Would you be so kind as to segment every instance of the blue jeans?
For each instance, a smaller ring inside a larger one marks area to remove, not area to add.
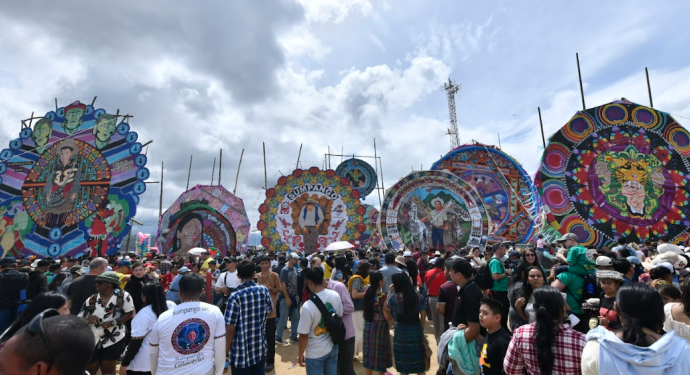
[[[444,230],[445,229],[441,228],[432,227],[432,246],[436,249],[443,248],[444,246]]]
[[[4,309],[0,310],[0,334],[4,332],[12,324],[16,317],[15,308],[11,308],[7,309]]]
[[[231,375],[265,375],[265,358],[263,358],[255,364],[249,367],[245,368],[237,368],[231,364]]]
[[[279,307],[280,317],[276,329],[276,340],[282,340],[283,333],[287,325],[287,321],[289,316],[291,323],[291,332],[290,339],[298,340],[298,336],[297,331],[298,326],[300,317],[299,308],[296,297],[291,297],[291,305],[289,309],[284,298],[280,298]]]
[[[338,351],[338,345],[333,345],[331,352],[325,356],[318,358],[313,359],[309,358],[305,358],[306,370],[306,375],[337,375]]]

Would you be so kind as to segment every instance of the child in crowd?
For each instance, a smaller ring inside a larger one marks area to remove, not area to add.
[[[503,363],[505,355],[511,339],[507,332],[501,325],[501,312],[503,308],[502,304],[496,300],[491,298],[484,298],[481,303],[479,313],[479,322],[481,326],[487,330],[487,335],[484,339],[480,359],[480,364],[483,375],[490,375],[494,374],[498,375],[503,374]]]
[[[589,250],[582,246],[578,245],[575,241],[579,241],[576,235],[568,233],[558,242],[563,242],[569,240],[573,240],[569,242],[576,244],[567,249],[567,257],[559,252],[556,256],[560,261],[568,265],[566,266],[558,267],[556,270],[556,276],[561,272],[567,271],[582,277],[584,277],[595,272],[595,261],[594,257],[597,252],[596,250]]]

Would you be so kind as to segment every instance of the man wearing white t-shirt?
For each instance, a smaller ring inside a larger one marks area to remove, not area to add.
[[[318,307],[309,299],[303,305],[298,327],[299,339],[299,363],[302,367],[306,366],[306,375],[337,375],[338,346],[333,344],[330,334],[326,331],[325,322]],[[337,292],[323,288],[323,272],[321,268],[316,267],[305,270],[305,280],[310,291],[319,297],[329,311],[335,311],[341,318],[343,314],[343,307],[341,299]]]
[[[224,314],[227,305],[228,297],[241,283],[236,270],[237,261],[235,257],[229,257],[225,259],[225,264],[226,270],[220,274],[216,282],[215,287],[216,293],[220,293],[223,297],[217,305]]]
[[[200,294],[205,283],[203,278],[197,274],[189,274],[182,277],[179,283],[180,304],[174,308],[162,313],[149,334],[150,348],[149,356],[152,374],[165,375],[187,375],[191,374],[206,375],[214,374],[219,375],[223,373],[225,361],[225,323],[223,315],[218,307],[199,301]]]

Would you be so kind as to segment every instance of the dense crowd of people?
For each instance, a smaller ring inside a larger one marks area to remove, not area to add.
[[[0,266],[0,374],[116,374],[242,374],[262,374],[275,370],[275,345],[298,345],[298,356],[293,360],[310,375],[355,375],[353,360],[360,360],[367,374],[385,374],[393,368],[400,374],[425,374],[435,354],[440,374],[690,374],[690,256],[663,236],[659,242],[629,243],[622,237],[614,248],[590,249],[580,245],[577,235],[569,233],[550,245],[540,235],[534,246],[517,251],[506,242],[485,248],[465,248],[450,252],[414,248],[395,252],[372,249],[307,255],[250,253],[216,260],[208,254],[184,257],[117,255],[85,259],[1,259]],[[438,350],[433,354],[424,331],[429,323]]]

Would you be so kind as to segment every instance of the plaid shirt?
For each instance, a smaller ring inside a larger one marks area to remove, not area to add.
[[[533,336],[536,332],[535,323],[522,326],[515,331],[506,353],[504,361],[504,369],[507,375],[540,374],[536,345]],[[552,371],[552,375],[560,375],[581,374],[581,358],[584,347],[586,343],[585,335],[572,329],[569,325],[562,325],[555,329],[556,335],[552,349],[554,357],[554,362]]]
[[[160,261],[159,265],[160,275],[164,276],[169,273],[172,267],[172,263],[166,259],[167,260],[164,260]]]
[[[272,302],[270,293],[267,288],[252,281],[245,281],[230,295],[225,317],[227,325],[232,325],[236,327],[235,334],[230,352],[230,360],[232,365],[237,368],[247,368],[261,361],[267,354],[266,330],[265,329],[267,314],[272,311]]]

